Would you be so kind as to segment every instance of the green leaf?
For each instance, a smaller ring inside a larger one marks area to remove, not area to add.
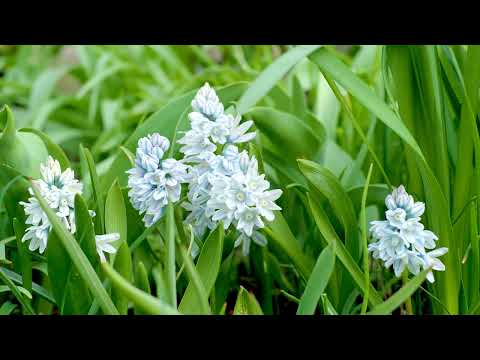
[[[323,314],[328,315],[338,315],[338,313],[333,306],[328,298],[327,294],[322,294],[321,297],[321,301],[323,312]]]
[[[252,117],[259,131],[266,136],[273,146],[270,149],[283,158],[295,159],[301,157],[312,157],[319,149],[323,139],[315,134],[307,123],[294,115],[276,110],[271,108],[263,107],[257,107],[246,113]]]
[[[175,244],[176,230],[175,226],[174,209],[173,205],[170,201],[167,206],[166,213],[166,244],[165,275],[167,290],[168,292],[167,297],[171,306],[177,306],[176,279],[176,267]]]
[[[369,287],[370,281],[369,258],[368,248],[367,231],[366,205],[367,195],[373,168],[373,164],[370,164],[369,170],[365,184],[364,191],[362,196],[361,207],[360,219],[362,232],[363,256],[363,264],[365,275],[365,284],[366,292],[363,301],[361,311],[361,315],[365,314],[368,306]]]
[[[38,129],[28,128],[19,129],[20,133],[30,133],[34,134],[40,138],[43,142],[48,152],[54,159],[58,160],[60,164],[62,169],[71,168],[70,162],[61,147],[52,141],[48,135]]]
[[[105,314],[118,314],[118,311],[115,307],[112,301],[105,290],[100,280],[96,274],[88,259],[71,233],[67,230],[63,224],[41,195],[35,184],[31,183],[32,188],[35,196],[38,200],[41,207],[46,214],[51,224],[54,232],[61,242],[78,272],[87,285],[93,295],[98,301],[100,306]]]
[[[242,286],[240,286],[240,290],[238,294],[236,303],[235,305],[233,315],[264,315],[259,304],[254,295],[250,293]]]
[[[208,294],[207,294],[199,274],[189,254],[186,250],[185,247],[177,242],[177,247],[179,250],[185,266],[186,271],[190,280],[193,289],[196,295],[200,310],[199,314],[206,315],[211,314],[211,311],[208,300]]]
[[[282,79],[298,62],[306,57],[321,46],[319,45],[300,45],[292,49],[278,58],[260,74],[244,93],[238,102],[237,107],[237,111],[241,114],[243,114],[256,104],[260,100],[274,87],[276,83]]]
[[[118,273],[129,282],[133,282],[132,264],[130,251],[127,242],[127,224],[126,209],[122,192],[117,182],[115,180],[107,195],[105,206],[105,228],[107,234],[116,233],[120,234],[120,239],[111,244],[117,249],[117,253],[110,257],[110,262]],[[112,291],[112,299],[120,314],[127,314],[128,308],[128,300],[121,292],[114,288]]]
[[[58,307],[61,314],[87,314],[93,300],[89,292],[87,285],[80,275],[78,271],[73,265],[64,246],[56,234],[52,232],[49,237],[47,252],[47,259],[49,278]],[[75,197],[75,218],[77,230],[75,237],[81,249],[84,253],[94,269],[99,266],[98,256],[96,252],[95,237],[92,221],[85,202],[78,193]]]
[[[20,267],[22,274],[22,283],[24,288],[32,292],[32,264],[31,257],[29,253],[28,246],[25,242],[22,242],[22,239],[25,229],[24,225],[19,222],[16,217],[13,220],[13,226],[15,234],[17,245],[17,250],[19,255]]]
[[[92,301],[88,288],[84,281],[80,276],[77,270],[73,268],[72,262],[69,256],[57,234],[53,232],[49,234],[48,242],[47,259],[49,278],[53,294],[59,309],[60,314],[70,315],[75,314],[87,314]]]
[[[4,269],[0,267],[0,281],[4,282],[10,289],[14,295],[20,303],[26,314],[33,315],[35,314],[35,312],[31,306],[29,301],[22,294],[19,289],[10,279],[4,272]]]
[[[300,82],[297,76],[294,76],[292,82],[292,113],[296,115],[297,117],[302,118],[306,114],[308,110],[306,102],[305,94]]]
[[[151,291],[151,290],[147,271],[143,263],[140,260],[135,268],[135,283],[138,288],[143,291],[150,295]],[[134,309],[136,314],[140,315],[145,314],[143,310],[135,304]]]
[[[335,254],[334,249],[335,243],[331,242],[320,254],[310,277],[308,281],[297,310],[297,315],[313,315],[322,294],[324,292],[334,268],[335,260]]]
[[[0,123],[6,124],[0,137],[0,163],[10,166],[21,174],[35,178],[40,178],[40,169],[39,165],[47,159],[48,153],[43,141],[35,134],[27,132],[16,132],[13,114],[7,105],[0,112]]]
[[[425,279],[430,269],[426,269],[413,278],[399,290],[393,295],[384,302],[374,307],[371,311],[366,314],[371,315],[386,315],[391,313],[402,304],[406,301],[406,299],[412,295],[421,285]]]
[[[365,285],[365,276],[346,248],[344,244],[341,242],[323,210],[318,205],[308,194],[307,196],[311,211],[318,229],[322,235],[329,244],[333,242],[335,243],[335,253],[353,279],[360,290],[365,294],[366,290]],[[381,297],[370,283],[369,296],[369,302],[375,306],[381,302]]]
[[[103,232],[105,228],[105,211],[103,195],[100,189],[100,184],[95,164],[92,156],[90,152],[87,148],[80,146],[80,148],[84,156],[88,166],[91,181],[96,205],[96,210],[100,220],[100,226]]]
[[[344,64],[325,48],[320,48],[309,56],[310,60],[318,66],[321,71],[331,77],[350,93],[363,105],[373,113],[390,128],[401,138],[418,154],[420,158],[424,160],[423,154],[414,138],[403,123],[393,111],[361,80]]]
[[[135,305],[147,314],[156,315],[180,315],[177,310],[166,303],[135,287],[130,282],[126,280],[118,273],[106,262],[102,263],[102,267],[105,273],[112,282],[113,286],[125,297],[132,301]]]
[[[279,246],[283,252],[287,254],[299,272],[303,279],[307,280],[308,279],[313,268],[313,260],[303,252],[297,240],[292,233],[281,212],[276,212],[274,220],[268,224],[265,230],[275,244]]]
[[[216,280],[218,276],[222,258],[223,245],[224,239],[224,233],[223,224],[219,223],[214,231],[211,232],[205,241],[198,258],[196,268],[204,286],[206,294],[209,295],[213,289]],[[180,312],[187,314],[196,314],[201,312],[201,307],[197,300],[197,296],[194,290],[194,285],[190,282],[183,296],[179,306]]]
[[[17,306],[17,305],[8,301],[4,302],[0,308],[0,316],[5,315],[10,315]]]
[[[42,298],[53,304],[56,304],[55,300],[49,292],[48,290],[34,282],[32,282],[32,291],[33,293],[38,295]],[[3,270],[6,276],[15,283],[21,285],[23,284],[22,277],[22,276],[12,271],[5,268]]]
[[[348,196],[335,176],[327,169],[318,164],[308,160],[299,159],[298,164],[301,171],[313,188],[327,198],[335,214],[341,222],[343,226],[345,234],[345,244],[355,262],[359,262],[361,250],[361,243],[358,236],[357,221],[353,206]]]
[[[385,205],[385,197],[390,193],[388,186],[381,184],[370,184],[368,187],[367,199],[366,200],[366,206],[373,205],[377,205],[382,209]],[[359,213],[361,210],[361,203],[364,186],[355,186],[346,191],[355,209],[355,213]]]

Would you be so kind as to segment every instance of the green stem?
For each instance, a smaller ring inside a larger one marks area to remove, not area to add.
[[[168,295],[167,294],[170,305],[177,307],[176,280],[176,273],[175,250],[175,238],[176,232],[174,216],[174,210],[173,206],[170,202],[167,206],[166,215],[166,224],[167,228],[166,241],[166,252],[165,271]]]
[[[410,295],[408,296],[405,302],[406,310],[408,315],[413,315],[413,308]],[[408,274],[407,270],[405,270],[402,275],[403,284],[406,285],[408,282]]]

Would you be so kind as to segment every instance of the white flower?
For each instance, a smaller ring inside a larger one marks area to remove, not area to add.
[[[117,233],[109,233],[111,234],[97,235],[95,237],[96,245],[96,249],[101,261],[102,262],[106,262],[106,258],[104,254],[104,252],[111,254],[117,253],[117,249],[113,246],[112,247],[111,243],[119,240],[121,236]]]
[[[40,164],[41,179],[34,180],[32,181],[46,201],[49,207],[53,209],[62,222],[71,233],[76,233],[75,221],[74,200],[76,194],[81,194],[82,190],[82,184],[74,178],[74,173],[70,168],[62,172],[58,161],[49,156],[45,164]],[[27,228],[21,242],[30,241],[28,250],[35,251],[38,249],[40,253],[43,253],[47,247],[48,237],[52,227],[45,212],[44,212],[36,198],[33,196],[28,199],[28,202],[20,202],[27,216],[26,224],[31,225]],[[33,189],[29,187],[29,193],[33,195]]]
[[[224,108],[214,90],[207,84],[200,89],[192,103],[193,111],[188,116],[192,128],[177,142],[183,145],[180,150],[185,156],[184,161],[191,165],[188,170],[188,200],[181,205],[190,212],[184,222],[193,226],[195,236],[202,236],[206,228],[213,229],[221,220],[226,231],[232,225],[240,233],[234,246],[242,245],[243,254],[248,254],[251,240],[264,247],[267,239],[256,230],[265,227],[264,220],[274,221],[274,210],[282,210],[273,202],[281,196],[281,190],[269,190],[270,184],[265,178],[264,174],[258,174],[258,163],[255,157],[249,157],[247,150],[240,151],[235,144],[247,142],[255,138],[255,132],[247,132],[253,124],[252,120],[241,123],[241,117],[223,113]]]
[[[215,122],[217,127],[221,127],[222,131],[221,134],[223,135],[222,142],[213,140],[222,144],[227,142],[233,144],[238,143],[242,143],[250,141],[256,136],[255,132],[247,133],[253,124],[252,120],[245,121],[240,126],[241,117],[238,115],[235,117],[229,114],[224,114],[217,118]]]
[[[393,192],[386,197],[385,202],[386,205],[389,210],[394,210],[400,208],[404,210],[406,214],[406,218],[418,218],[424,213],[425,209],[425,204],[422,202],[415,202],[412,196],[407,193],[403,185],[400,185],[399,187],[393,190]]]
[[[207,83],[199,91],[192,102],[192,107],[194,111],[187,115],[190,121],[191,129],[187,131],[183,137],[178,140],[178,143],[183,145],[180,149],[188,161],[193,162],[201,160],[208,160],[217,149],[217,145],[232,144],[247,142],[251,140],[255,137],[255,132],[247,133],[248,129],[253,125],[253,121],[249,120],[240,124],[241,120],[240,116],[235,117],[230,114],[223,113],[224,108],[215,92]]]
[[[237,230],[243,231],[247,236],[251,236],[254,228],[261,228],[265,226],[261,219],[259,211],[255,208],[246,207],[237,212],[236,218],[238,219]]]
[[[402,184],[386,197],[385,202],[387,209],[385,214],[387,220],[379,221],[372,221],[370,231],[376,242],[368,245],[368,250],[371,251],[374,258],[382,260],[387,268],[393,265],[395,275],[399,278],[406,266],[413,275],[419,274],[420,268],[426,269],[433,265],[432,270],[443,271],[445,268],[442,262],[435,258],[446,253],[448,249],[444,248],[439,249],[426,253],[425,249],[434,249],[436,245],[435,242],[438,238],[432,231],[425,230],[420,217],[425,212],[425,204],[421,202],[415,202],[412,196],[407,193]],[[430,282],[434,282],[433,273],[430,271],[426,277]]]
[[[154,133],[139,140],[136,154],[135,167],[126,172],[129,174],[128,183],[130,190],[128,194],[133,207],[143,215],[143,220],[146,226],[149,227],[159,220],[163,215],[165,206],[170,202],[175,202],[179,200],[181,191],[181,184],[187,181],[187,166],[180,161],[173,159],[163,159],[164,154],[168,149],[170,145],[168,139],[156,133]]]
[[[436,249],[425,254],[423,256],[424,263],[423,266],[424,269],[431,267],[432,270],[441,271],[445,271],[445,265],[437,258],[443,255],[448,252],[448,248],[442,247],[443,248]],[[434,283],[434,279],[433,272],[429,271],[427,275],[428,282]]]
[[[213,88],[211,88],[209,84],[205,82],[205,84],[197,93],[191,104],[194,111],[198,112],[204,115],[210,119],[214,120],[223,113],[224,109],[223,105],[220,101]]]

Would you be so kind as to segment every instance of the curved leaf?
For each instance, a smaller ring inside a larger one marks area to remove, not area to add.
[[[223,250],[224,234],[223,224],[219,223],[215,230],[211,232],[205,241],[196,264],[196,269],[203,283],[207,296],[211,293],[218,275],[221,263]],[[193,283],[190,282],[184,294],[179,306],[179,311],[186,314],[196,314],[201,312],[201,308],[197,300],[197,296],[195,292]]]
[[[238,102],[237,107],[237,111],[242,114],[249,110],[273,88],[277,82],[281,80],[293,66],[319,48],[321,45],[299,45],[284,54],[277,59],[260,74],[244,93]]]
[[[331,242],[320,254],[310,277],[308,281],[297,310],[297,315],[313,315],[323,292],[324,292],[334,268],[335,260],[335,254],[334,249],[335,243]]]

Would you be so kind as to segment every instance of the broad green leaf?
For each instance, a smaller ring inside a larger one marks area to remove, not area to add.
[[[429,271],[429,269],[424,270],[412,279],[393,295],[388,299],[384,302],[376,306],[369,312],[366,314],[373,315],[386,315],[391,313],[403,303],[409,297],[419,288],[425,279]]]
[[[14,169],[6,165],[0,165],[0,183],[1,191],[0,198],[7,211],[9,218],[13,220],[16,217],[22,224],[26,218],[24,210],[20,203],[22,201],[27,201],[29,196],[28,190],[29,186],[29,182],[24,176]]]
[[[292,82],[292,113],[296,115],[297,117],[302,118],[306,114],[308,110],[306,102],[305,94],[300,82],[297,76],[294,76]]]
[[[61,314],[87,314],[92,302],[92,298],[88,289],[87,285],[80,275],[78,271],[73,265],[64,246],[56,234],[52,232],[49,237],[47,252],[47,259],[49,278],[58,307]],[[94,269],[98,266],[98,257],[96,249],[93,226],[89,212],[85,202],[78,193],[75,197],[75,218],[77,231],[75,237],[81,249],[84,253]]]
[[[32,282],[32,292],[37,295],[38,295],[43,299],[53,304],[56,304],[55,300],[48,290],[34,282]],[[12,271],[5,268],[4,267],[3,271],[8,278],[13,282],[16,284],[23,285],[22,276]]]
[[[211,232],[205,241],[198,258],[196,265],[196,269],[204,285],[205,291],[208,295],[212,292],[215,282],[218,276],[222,258],[223,245],[224,239],[224,233],[223,224],[221,223]],[[201,308],[194,290],[194,285],[190,282],[183,296],[179,306],[179,311],[186,314],[195,314],[201,312]]]
[[[22,238],[24,234],[25,229],[24,225],[19,222],[16,217],[13,220],[13,226],[17,244],[17,249],[19,257],[20,264],[20,268],[22,273],[22,283],[24,288],[32,292],[32,262],[31,257],[29,253],[28,246],[25,242],[22,242]]]
[[[206,315],[211,314],[210,306],[208,302],[208,295],[198,272],[195,268],[193,261],[190,256],[187,252],[183,245],[177,243],[177,247],[183,260],[187,274],[190,280],[190,284],[192,284],[192,288],[196,295],[200,310],[199,314]]]
[[[236,303],[235,305],[233,315],[263,315],[263,312],[254,295],[250,293],[242,286],[240,286],[240,290],[238,294]]]
[[[24,128],[19,130],[22,132],[35,134],[37,136],[42,140],[48,152],[54,159],[58,160],[62,169],[70,168],[71,166],[69,161],[63,150],[56,143],[52,141],[48,135],[41,131],[36,129],[30,128]]]
[[[305,254],[302,250],[299,243],[292,233],[281,212],[276,212],[274,220],[268,224],[265,230],[276,245],[284,252],[285,252],[297,269],[304,280],[306,281],[309,277],[314,265],[313,259]]]
[[[111,244],[117,249],[117,253],[110,257],[110,262],[118,273],[129,282],[133,282],[132,263],[130,251],[127,242],[127,224],[126,209],[122,192],[117,182],[114,182],[108,193],[105,203],[105,229],[107,234],[116,233],[120,234],[120,239]],[[115,287],[112,291],[112,299],[120,314],[127,314],[128,308],[128,299],[120,292]]]
[[[5,315],[9,315],[14,311],[17,306],[17,305],[8,301],[5,301],[0,308],[0,316]]]
[[[399,136],[416,151],[420,158],[424,160],[423,154],[414,138],[396,114],[361,80],[344,64],[337,58],[327,50],[324,47],[314,52],[309,56],[310,60],[318,66],[321,72],[326,73],[342,86],[346,90],[352,94],[358,101],[373,113]]]
[[[151,291],[151,290],[147,271],[143,263],[142,261],[138,262],[135,268],[135,283],[138,288],[143,291],[150,295]],[[134,306],[135,314],[136,314],[140,315],[145,314],[141,308],[136,305]]]
[[[333,242],[335,243],[335,253],[353,279],[360,290],[365,294],[365,276],[344,245],[340,240],[335,232],[326,215],[319,205],[308,195],[307,196],[311,211],[317,226],[320,232],[329,244]],[[369,296],[369,302],[374,306],[380,303],[381,299],[374,287],[370,283]]]
[[[47,259],[49,278],[53,294],[61,314],[69,315],[76,314],[87,314],[89,308],[92,300],[87,286],[84,281],[80,276],[77,270],[73,268],[72,262],[69,256],[57,234],[53,232],[49,235],[48,242]]]
[[[40,178],[40,163],[44,162],[48,156],[48,152],[41,138],[32,133],[26,132],[18,132],[15,128],[15,124],[12,112],[6,105],[0,113],[0,123],[5,124],[3,131],[0,136],[0,163],[10,166],[17,171],[26,176],[30,176],[36,178]]]
[[[178,311],[173,307],[143,291],[137,288],[125,279],[108,264],[108,262],[102,263],[102,267],[105,273],[112,282],[113,286],[127,298],[135,304],[139,308],[147,314],[154,315],[180,315]]]
[[[301,157],[309,158],[316,154],[320,148],[322,139],[313,132],[311,127],[304,121],[294,115],[276,110],[271,108],[263,107],[257,107],[246,113],[252,117],[258,130],[267,137],[273,146],[271,150],[283,158],[295,159]]]
[[[298,164],[301,171],[315,190],[325,196],[328,200],[335,214],[341,222],[343,226],[345,234],[345,244],[356,263],[359,260],[361,251],[361,244],[358,236],[357,221],[354,208],[348,196],[335,176],[329,170],[314,162],[302,159],[298,159]]]
[[[313,315],[323,292],[324,292],[334,268],[335,261],[334,242],[332,242],[322,251],[317,260],[317,261],[308,281],[297,310],[297,315]]]
[[[4,273],[4,269],[0,267],[0,280],[8,286],[14,295],[20,303],[22,306],[24,312],[29,315],[34,315],[35,313],[29,302],[21,292],[17,286],[12,282],[8,276]]]
[[[238,102],[237,107],[237,111],[241,114],[245,113],[266,95],[275,85],[279,81],[301,60],[309,55],[320,47],[320,45],[299,45],[284,54],[277,59],[260,74],[244,93]]]

